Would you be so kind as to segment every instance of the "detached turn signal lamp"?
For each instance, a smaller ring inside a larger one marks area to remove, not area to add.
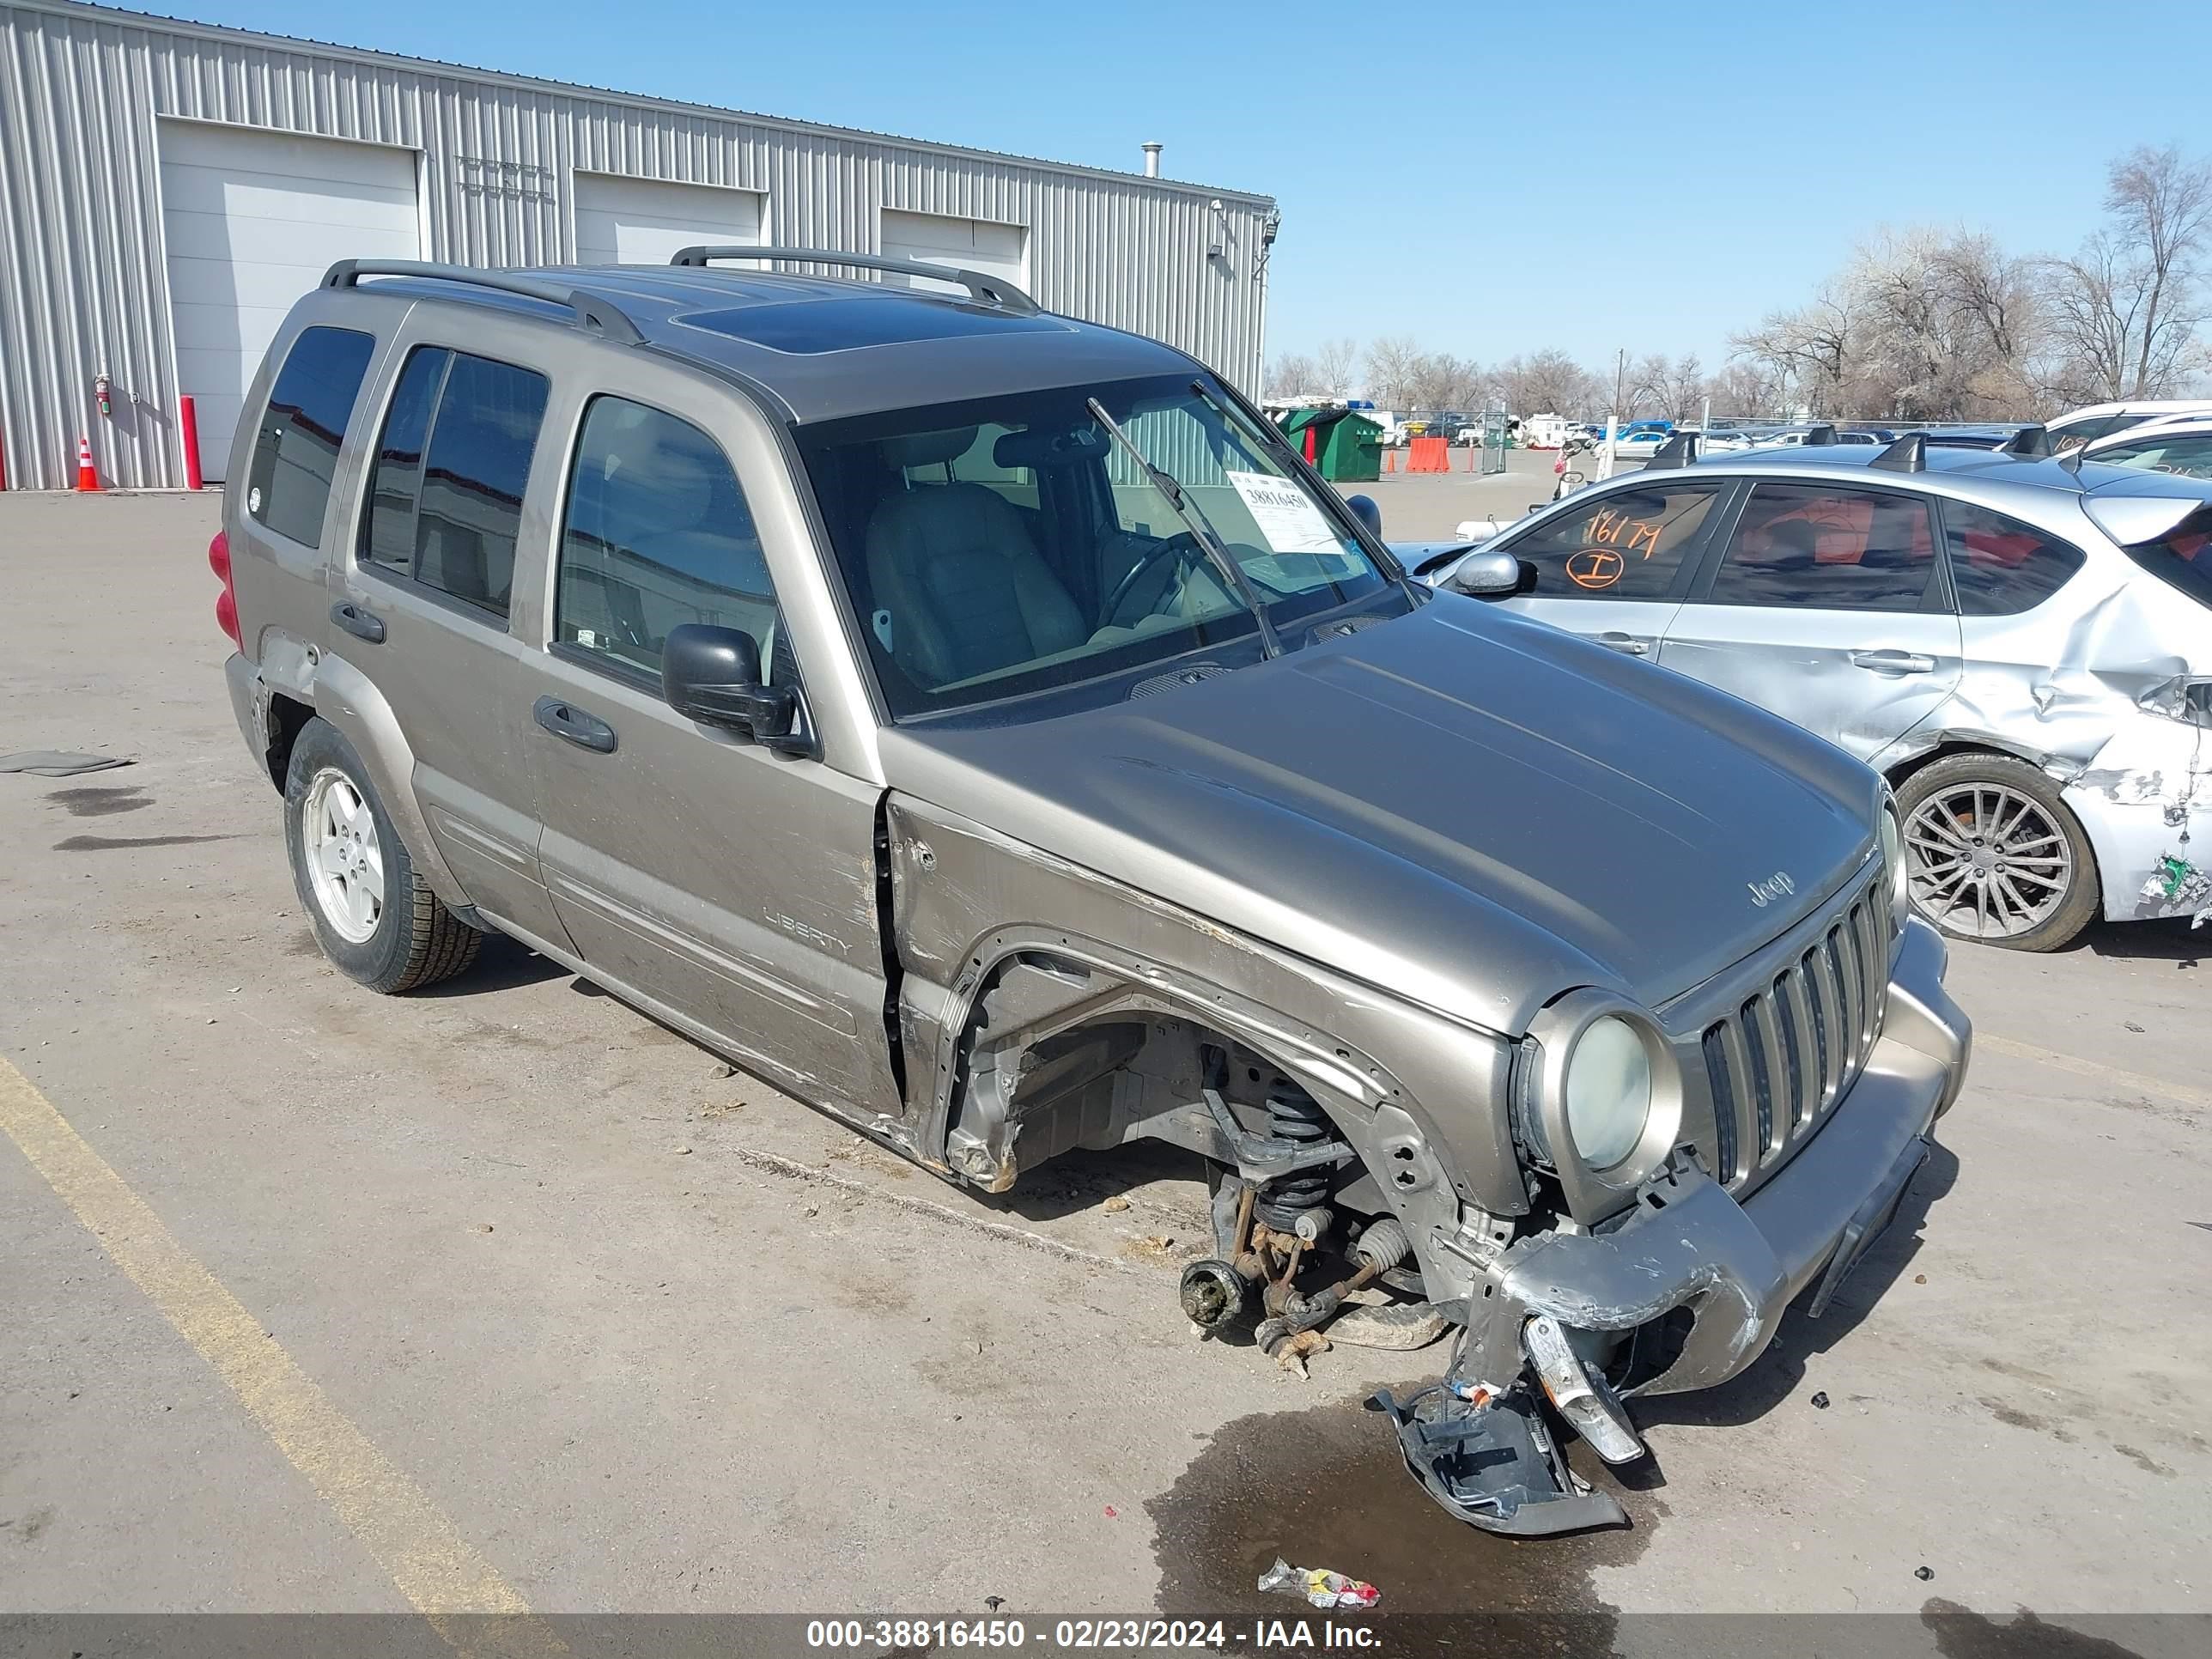
[[[1594,1382],[1583,1360],[1574,1351],[1562,1326],[1547,1315],[1532,1317],[1523,1328],[1523,1346],[1552,1404],[1607,1462],[1617,1465],[1632,1462],[1644,1454],[1644,1447],[1609,1389],[1601,1391]]]

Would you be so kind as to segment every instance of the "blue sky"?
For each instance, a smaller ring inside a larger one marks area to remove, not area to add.
[[[701,102],[1133,172],[1143,139],[1162,140],[1170,176],[1277,196],[1285,220],[1273,267],[1269,353],[1308,349],[1326,337],[1398,333],[1487,362],[1552,344],[1595,365],[1620,348],[1723,358],[1729,331],[1805,297],[1859,239],[1883,224],[1966,223],[2021,250],[2070,249],[2097,220],[2105,161],[2138,143],[2197,142],[2212,53],[2212,4],[2133,8],[2124,33],[2093,4],[1680,4],[1320,3],[974,5],[951,0],[688,7],[643,0],[380,3],[304,12],[295,2],[167,0],[182,15],[283,34],[341,30],[348,44]]]

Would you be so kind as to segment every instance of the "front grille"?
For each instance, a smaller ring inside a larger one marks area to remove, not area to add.
[[[1714,1112],[1713,1160],[1717,1179],[1736,1186],[1785,1154],[1793,1144],[1811,1132],[1856,1081],[1881,1030],[1886,1001],[1891,921],[1886,896],[1879,881],[1860,890],[1823,930],[1735,1007],[1703,1030],[1701,1042]]]

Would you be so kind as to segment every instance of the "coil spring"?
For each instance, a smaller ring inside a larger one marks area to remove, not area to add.
[[[1323,1205],[1328,1195],[1333,1172],[1323,1164],[1276,1178],[1262,1188],[1255,1203],[1255,1213],[1268,1227],[1287,1231],[1294,1229],[1298,1217]],[[1301,1088],[1279,1079],[1270,1090],[1267,1102],[1271,1136],[1304,1147],[1333,1139],[1334,1130],[1320,1105]]]

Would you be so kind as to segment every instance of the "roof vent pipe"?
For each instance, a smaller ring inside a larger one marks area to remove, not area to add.
[[[1150,178],[1160,177],[1160,158],[1163,144],[1158,142],[1146,142],[1140,145],[1145,155],[1144,175]]]

